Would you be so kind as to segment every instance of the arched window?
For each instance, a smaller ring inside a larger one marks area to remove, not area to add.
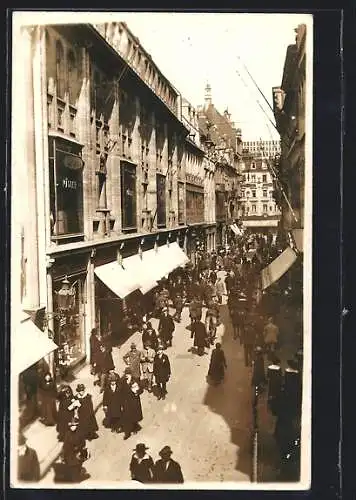
[[[65,93],[65,67],[64,52],[62,44],[58,39],[56,45],[56,77],[57,93],[57,97],[64,99]]]
[[[68,86],[69,102],[72,104],[76,103],[75,102],[75,89],[77,81],[77,69],[76,60],[74,52],[71,49],[68,53]]]

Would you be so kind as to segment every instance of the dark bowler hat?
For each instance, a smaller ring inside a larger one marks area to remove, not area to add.
[[[159,453],[160,456],[162,457],[169,456],[173,453],[170,447],[170,446],[165,445],[167,446],[164,446]]]
[[[81,383],[77,385],[76,390],[78,392],[84,391],[85,389],[85,385]]]
[[[126,367],[124,371],[124,374],[132,374],[132,371],[130,367]]]
[[[149,449],[149,447],[148,447],[143,443],[138,443],[133,451],[140,452],[140,451],[143,452]]]

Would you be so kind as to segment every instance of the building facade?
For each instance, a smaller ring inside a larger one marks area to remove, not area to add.
[[[273,178],[269,164],[273,159],[269,160],[259,153],[243,151],[241,166],[242,180],[240,189],[241,193],[241,206],[243,226],[256,232],[276,234],[280,215],[280,211],[274,199],[274,187]]]
[[[228,243],[230,232],[231,234],[230,226],[241,216],[240,201],[240,182],[241,178],[240,165],[242,157],[242,143],[241,130],[235,128],[234,124],[231,120],[231,116],[226,109],[223,115],[215,108],[212,102],[211,89],[210,85],[207,85],[205,91],[205,101],[204,105],[199,107],[199,118],[201,141],[202,146],[206,152],[207,158],[215,164],[215,173],[214,177],[215,187],[216,244],[220,246]]]
[[[130,319],[136,309],[144,310],[150,302],[156,283],[178,265],[177,246],[193,257],[198,245],[211,250],[215,247],[215,163],[208,160],[201,144],[196,110],[183,108],[180,94],[164,76],[139,41],[123,22],[103,25],[57,25],[22,28],[15,33],[21,40],[16,58],[19,68],[14,77],[18,99],[14,101],[14,109],[21,117],[26,109],[26,120],[15,120],[13,192],[21,192],[23,196],[12,198],[14,219],[13,243],[14,311],[13,326],[19,332],[19,311],[28,311],[31,325],[36,320],[41,339],[49,342],[46,348],[38,350],[37,359],[18,359],[18,375],[22,378],[43,363],[60,381],[88,359],[90,331],[95,327],[103,333],[110,331],[118,345],[130,334]]]
[[[306,51],[305,46],[307,33],[305,24],[301,24],[296,29],[296,39],[295,44],[288,46],[286,55],[281,86],[273,88],[274,108],[276,123],[281,139],[281,156],[275,161],[275,169],[278,174],[279,182],[287,196],[282,196],[280,188],[276,187],[277,201],[281,209],[281,231],[292,233],[297,247],[302,251],[303,247],[304,205],[305,140],[305,103],[306,81]]]

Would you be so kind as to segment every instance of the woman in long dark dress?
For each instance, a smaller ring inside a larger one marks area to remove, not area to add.
[[[210,364],[208,373],[208,377],[212,380],[211,381],[217,384],[221,382],[224,378],[225,370],[227,366],[226,360],[224,352],[221,348],[221,344],[216,342],[216,346],[211,355]]]
[[[52,426],[56,425],[57,419],[57,411],[56,402],[58,394],[56,385],[50,373],[46,372],[39,382],[38,393],[37,392],[39,410],[40,414],[40,420],[44,425],[48,426]]]
[[[70,386],[64,386],[60,391],[58,396],[59,400],[59,404],[57,418],[57,424],[56,428],[58,433],[58,440],[63,441],[66,433],[68,429],[68,425],[70,421],[72,421],[75,416],[75,410],[79,407],[80,403],[76,399]]]
[[[127,367],[121,384],[122,396],[122,421],[124,433],[124,438],[125,440],[129,438],[133,432],[136,433],[142,428],[139,423],[143,418],[140,396],[143,391],[138,380],[133,378],[131,369]]]
[[[81,432],[84,439],[90,440],[95,439],[99,436],[97,435],[98,427],[93,405],[92,396],[86,392],[85,384],[78,384],[76,390],[77,392],[76,397],[79,401],[81,406],[78,408],[79,426]]]

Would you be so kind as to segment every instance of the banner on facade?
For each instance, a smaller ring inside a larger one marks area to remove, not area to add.
[[[291,247],[287,247],[274,261],[261,271],[262,291],[277,281],[284,275],[297,259],[297,255]]]

